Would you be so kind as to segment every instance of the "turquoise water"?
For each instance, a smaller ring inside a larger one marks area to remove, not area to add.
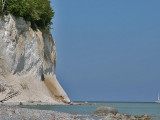
[[[160,104],[156,103],[142,103],[134,102],[136,103],[130,102],[98,102],[89,102],[89,105],[64,105],[48,106],[27,106],[27,107],[36,109],[47,110],[54,110],[64,112],[75,114],[76,113],[85,115],[89,115],[93,114],[93,113],[97,107],[105,106],[108,107],[113,107],[118,109],[119,113],[123,114],[138,115],[146,114],[150,116],[153,120],[160,120]]]

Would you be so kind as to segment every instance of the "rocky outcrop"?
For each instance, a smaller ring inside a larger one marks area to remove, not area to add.
[[[99,107],[95,110],[94,115],[95,116],[105,116],[109,114],[109,113],[116,114],[118,113],[118,110],[114,108],[108,107]]]
[[[106,107],[100,107],[96,108],[96,109],[93,114],[93,116],[97,117],[100,116],[100,117],[104,117],[103,120],[150,120],[151,118],[146,114],[140,116],[136,115],[135,116],[131,115],[123,114],[118,113],[118,110],[116,108]]]
[[[0,84],[6,90],[2,91],[0,87],[0,99],[4,99],[9,92],[18,91],[18,95],[9,99],[8,101],[13,102],[24,102],[31,101],[54,102],[68,102],[70,101],[67,95],[63,89],[60,85],[56,78],[55,72],[56,62],[56,53],[55,42],[52,37],[52,36],[49,32],[37,29],[35,32],[31,27],[30,22],[26,22],[23,18],[16,18],[10,14],[5,16],[0,19]]]

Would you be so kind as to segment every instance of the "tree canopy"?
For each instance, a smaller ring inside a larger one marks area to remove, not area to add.
[[[54,13],[50,4],[50,2],[49,0],[0,0],[0,13],[2,14],[8,12],[12,14],[17,17],[23,17],[26,21],[30,21],[32,26],[32,28],[36,28],[36,26],[37,26],[43,29],[49,29],[51,24],[52,24],[51,20],[54,15]],[[3,5],[4,1],[5,1],[4,8],[3,10]]]

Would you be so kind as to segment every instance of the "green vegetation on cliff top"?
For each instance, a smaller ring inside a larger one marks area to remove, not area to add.
[[[50,4],[50,1],[48,0],[0,0],[0,14],[2,15],[6,13],[10,13],[17,17],[23,17],[26,21],[30,21],[33,29],[38,27],[42,29],[46,29],[48,30],[50,29],[50,25],[52,24],[51,20],[54,15],[54,13]]]

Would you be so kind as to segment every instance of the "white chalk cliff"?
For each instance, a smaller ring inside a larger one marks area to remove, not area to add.
[[[0,100],[7,98],[6,102],[27,102],[32,101],[51,102],[55,103],[62,102],[68,102],[70,101],[67,95],[59,83],[56,78],[55,72],[56,62],[56,53],[55,42],[52,37],[52,36],[49,32],[37,29],[35,32],[31,27],[30,22],[26,22],[23,18],[17,18],[9,14],[1,18],[0,19]]]

